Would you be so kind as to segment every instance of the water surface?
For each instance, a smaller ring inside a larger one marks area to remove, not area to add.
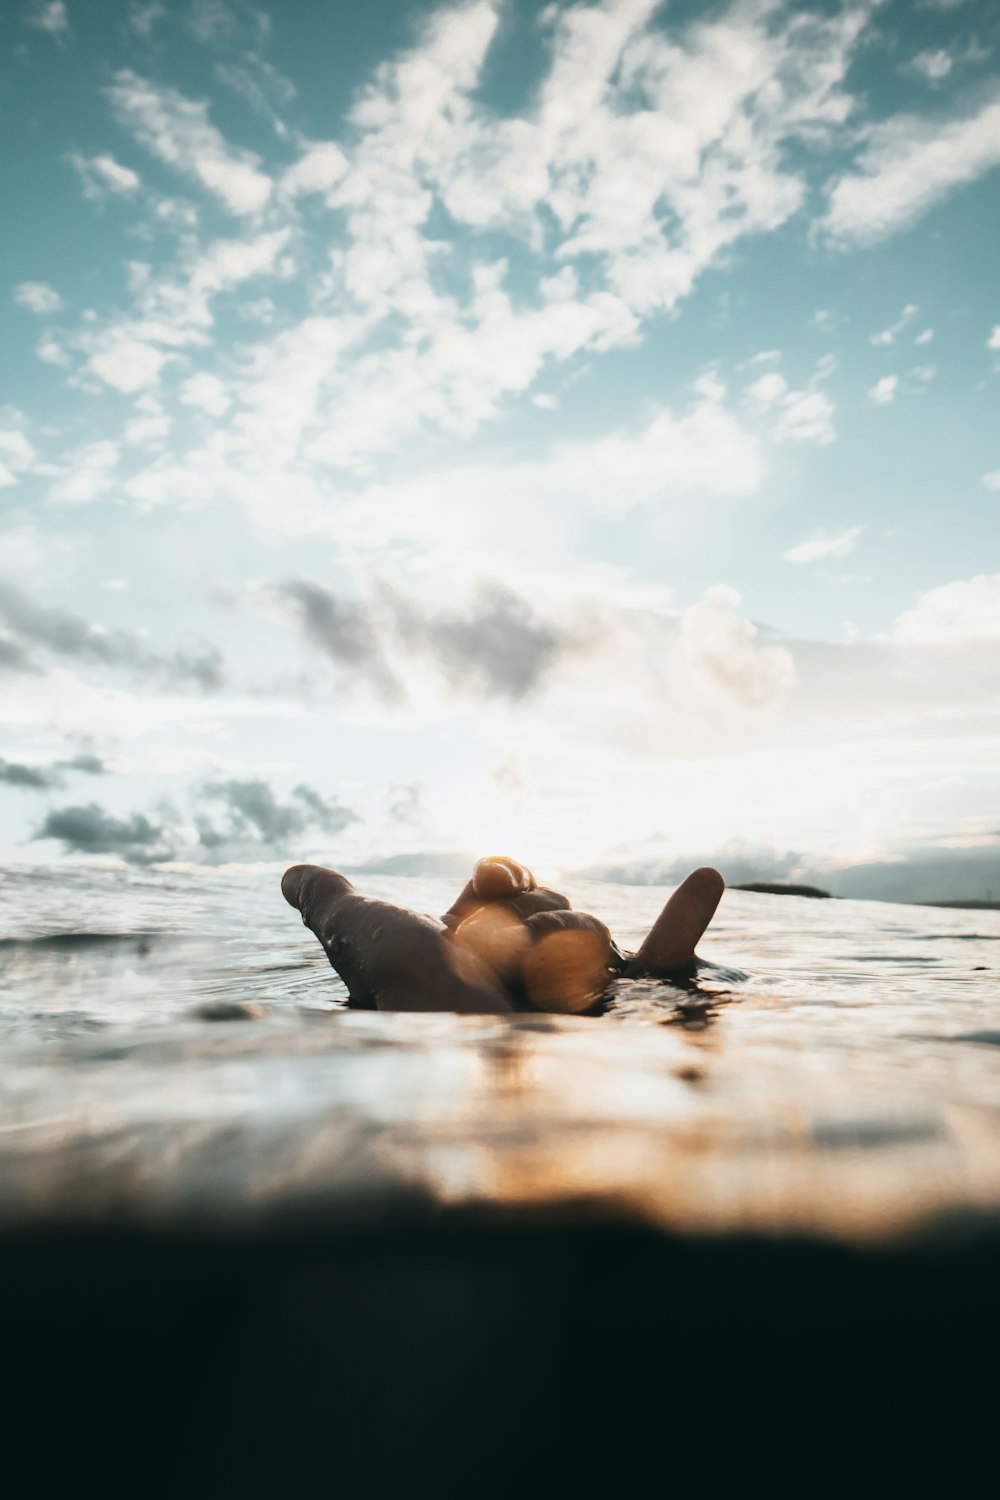
[[[517,1205],[592,1200],[681,1227],[789,1229],[854,1235],[890,1232],[954,1213],[997,1213],[1000,1197],[1000,914],[728,892],[702,948],[712,963],[692,989],[651,982],[618,982],[600,1018],[393,1016],[347,1012],[344,988],[278,888],[280,870],[165,872],[59,866],[0,871],[0,1044],[7,1061],[0,1084],[0,1164],[9,1212],[95,1211],[264,1211],[296,1192],[333,1196],[343,1211],[379,1184],[386,1194],[415,1183],[442,1202]],[[580,881],[566,887],[575,906],[603,917],[622,946],[636,947],[669,891]],[[359,878],[364,892],[435,914],[447,908],[456,891],[440,879]]]

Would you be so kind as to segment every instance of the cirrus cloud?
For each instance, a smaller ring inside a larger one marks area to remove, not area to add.
[[[843,245],[870,245],[906,228],[962,184],[970,183],[1000,163],[1000,102],[988,102],[972,115],[932,122],[917,116],[898,115],[870,128],[866,144],[855,167],[833,182],[829,192],[829,206],[817,226],[828,238]]]
[[[865,527],[861,524],[835,531],[821,531],[781,553],[783,560],[798,564],[808,563],[844,557],[852,553]]]
[[[209,119],[207,103],[190,100],[174,88],[160,86],[128,69],[117,72],[114,83],[106,91],[116,116],[146,149],[170,166],[193,177],[236,215],[256,214],[265,206],[272,192],[272,180],[259,169],[259,158],[249,150],[233,148]]]

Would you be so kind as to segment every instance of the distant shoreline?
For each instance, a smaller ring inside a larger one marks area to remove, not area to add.
[[[833,899],[830,891],[808,884],[758,881],[731,884],[726,888],[754,893],[789,895],[817,899]]]
[[[861,899],[884,901],[888,899],[875,897],[861,898],[843,898],[816,886],[795,883],[756,881],[729,884],[728,889],[757,893],[794,896],[817,899]],[[1000,900],[993,900],[969,898],[959,899],[912,901],[897,901],[889,903],[939,908],[970,910],[1000,910]]]
[[[952,900],[942,900],[908,903],[942,908],[978,910],[1000,910],[1000,900],[972,899],[956,899]]]

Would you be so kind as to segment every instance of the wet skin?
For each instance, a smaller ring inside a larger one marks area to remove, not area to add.
[[[357,893],[345,875],[314,865],[293,865],[282,878],[282,893],[322,944],[331,964],[346,984],[352,1005],[383,1010],[505,1014],[519,1009],[583,1014],[596,1006],[615,975],[669,977],[688,966],[720,900],[725,885],[718,872],[707,867],[693,872],[671,896],[636,954],[626,957],[618,950],[606,926],[592,915],[572,911],[564,895],[538,887],[529,869],[505,857],[491,857],[478,862],[472,878],[440,921]]]

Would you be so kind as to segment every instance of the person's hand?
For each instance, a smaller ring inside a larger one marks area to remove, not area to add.
[[[572,911],[566,896],[538,886],[530,870],[506,856],[492,856],[479,861],[471,878],[443,919],[455,946],[469,952],[494,975],[517,1007],[571,1013],[588,1011],[600,1000],[611,978],[625,965],[606,926],[594,916]]]

